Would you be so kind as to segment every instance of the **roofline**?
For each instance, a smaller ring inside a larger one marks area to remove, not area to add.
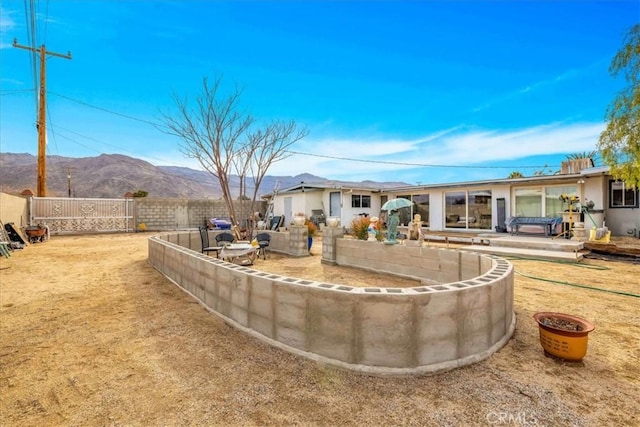
[[[324,190],[328,189],[345,190],[355,190],[375,192],[381,191],[379,187],[370,187],[354,185],[348,185],[345,183],[341,183],[331,182],[329,183],[303,183],[297,184],[293,186],[282,189],[277,191],[277,193],[289,193],[302,191],[302,189],[307,190]]]
[[[422,190],[448,188],[471,187],[475,187],[497,185],[524,184],[542,182],[572,180],[570,179],[578,180],[582,177],[589,176],[607,175],[609,172],[609,167],[603,166],[584,169],[579,173],[571,174],[563,174],[547,175],[517,178],[503,178],[490,180],[466,181],[450,183],[446,183],[419,185],[415,185],[383,189],[382,192],[393,193],[411,190],[421,189]]]
[[[505,185],[539,183],[554,181],[578,180],[582,177],[605,175],[609,174],[609,167],[605,166],[586,168],[575,174],[562,174],[535,176],[519,178],[502,178],[498,179],[431,184],[412,185],[393,187],[372,187],[353,185],[348,185],[348,183],[334,181],[319,183],[301,183],[276,191],[276,194],[301,192],[304,190],[314,191],[321,190],[334,189],[344,191],[354,190],[361,191],[366,191],[374,193],[396,193],[410,191],[449,188],[472,187],[483,187],[495,185]]]

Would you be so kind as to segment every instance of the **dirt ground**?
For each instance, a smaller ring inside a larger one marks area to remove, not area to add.
[[[588,259],[578,265],[514,259],[517,326],[513,337],[504,348],[481,363],[435,375],[419,377],[373,377],[324,366],[269,346],[230,327],[158,273],[146,262],[148,233],[114,235],[54,237],[45,243],[34,244],[0,260],[0,425],[5,426],[236,426],[273,425],[468,426],[495,425],[528,426],[639,426],[638,403],[640,391],[640,264]],[[537,311],[557,311],[581,316],[595,323],[597,329],[589,335],[588,353],[582,363],[571,363],[544,357],[533,316]],[[320,244],[315,242],[312,257],[291,259],[275,255],[256,261],[256,268],[298,277],[353,284],[375,281],[376,274],[320,264]],[[566,283],[597,288],[572,287]]]

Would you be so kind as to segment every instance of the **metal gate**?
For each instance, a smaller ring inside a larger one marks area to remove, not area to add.
[[[134,232],[134,199],[109,199],[75,198],[33,197],[30,202],[30,225],[40,224],[48,226],[50,234],[69,234],[119,232]]]

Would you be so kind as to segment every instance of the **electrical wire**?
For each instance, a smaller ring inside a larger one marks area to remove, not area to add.
[[[452,165],[430,164],[376,160],[361,159],[345,157],[333,156],[287,150],[289,154],[297,155],[348,161],[376,164],[383,164],[420,167],[462,168],[467,169],[526,169],[535,168],[537,169],[547,167],[547,165],[543,166],[530,165],[524,166],[497,166],[481,165],[477,166],[467,165]],[[150,125],[162,132],[168,128],[163,124],[135,117],[94,105],[81,100],[75,99],[71,97],[50,91],[48,93],[71,101],[79,104],[85,106],[125,118]]]
[[[29,57],[32,70],[32,74],[35,90],[34,94],[35,108],[35,115],[38,116],[38,99],[39,95],[37,90],[38,86],[37,58],[37,54],[35,50],[36,43],[35,32],[35,19],[33,9],[33,0],[28,3],[27,0],[24,0],[27,41],[27,45],[33,48]]]
[[[49,2],[49,0],[46,1],[46,6],[44,18],[45,27],[44,30],[43,44],[47,45],[46,44],[47,38],[48,22]]]
[[[378,160],[358,159],[345,157],[324,155],[292,151],[288,150],[287,152],[291,154],[338,160],[360,162],[364,163],[381,164],[398,165],[402,166],[425,167],[452,168],[479,169],[514,169],[537,168],[543,168],[548,167],[547,165],[543,166],[527,165],[529,166],[495,166],[483,165],[485,166],[457,165],[430,164],[403,162],[387,161]]]
[[[166,127],[162,124],[138,118],[128,115],[110,110],[102,107],[96,106],[80,100],[75,99],[65,95],[50,91],[49,94],[55,95],[59,97],[64,98],[82,105],[92,108],[115,115],[132,120],[148,124],[162,131],[161,127],[166,129]]]

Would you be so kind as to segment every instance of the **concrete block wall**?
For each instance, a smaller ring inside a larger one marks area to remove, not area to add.
[[[268,233],[271,237],[270,243],[267,251],[275,252],[285,254],[292,256],[301,256],[297,253],[291,253],[289,249],[293,246],[290,242],[292,235],[288,232],[269,231],[260,231]],[[180,243],[173,241],[174,237],[168,237],[168,239],[174,243],[190,248],[201,253],[202,247],[202,243],[199,231],[190,231],[176,234],[173,233],[168,236],[173,236],[177,235],[181,236],[182,241]],[[209,240],[210,246],[215,246],[215,235],[225,232],[229,232],[229,230],[208,230]],[[304,243],[306,244],[306,236],[297,235],[298,239],[304,239]],[[305,251],[304,256],[309,256],[309,252]]]
[[[193,233],[179,232],[149,238],[149,259],[151,265],[216,314],[242,331],[280,348],[320,362],[358,371],[380,375],[426,374],[459,367],[484,359],[503,346],[512,335],[515,325],[513,309],[513,267],[507,260],[487,255],[468,253],[432,248],[424,253],[429,267],[423,270],[432,276],[446,277],[450,274],[436,274],[435,264],[456,270],[457,279],[449,283],[444,282],[408,288],[355,287],[343,284],[326,283],[272,274],[226,262],[200,253],[189,246],[194,244]],[[355,267],[370,266],[370,259],[365,255],[378,256],[377,251],[359,251],[357,247],[337,244],[337,259],[346,259],[342,251],[364,252],[364,256],[354,257]],[[410,255],[405,249],[421,253],[421,248],[403,248],[398,246],[385,253],[393,259],[406,259]],[[454,260],[471,264],[452,266]],[[461,278],[477,270],[478,276]]]
[[[377,272],[387,273],[404,277],[411,277],[418,278],[426,283],[436,282],[441,283],[453,282],[478,276],[488,269],[486,265],[483,267],[481,260],[475,252],[462,252],[457,250],[399,244],[395,245],[388,245],[381,242],[373,242],[349,238],[342,239],[338,238],[334,241],[336,254],[334,263],[338,265],[353,266]],[[323,247],[323,261],[326,252],[329,257],[329,249]],[[325,245],[331,245],[328,240]]]
[[[288,252],[291,256],[300,257],[307,256],[309,255],[308,242],[308,229],[306,225],[299,226],[295,225],[289,225],[288,230],[290,235]]]
[[[220,199],[174,199],[152,198],[135,198],[135,221],[136,227],[141,223],[145,224],[147,230],[175,230],[193,228],[204,225],[209,218],[218,217],[228,217],[228,212],[224,201]],[[241,210],[247,214],[251,211],[251,201],[237,202],[234,206],[238,214]],[[265,202],[256,202],[255,210],[262,212],[265,210]]]
[[[334,227],[322,226],[322,237],[323,241],[322,252],[322,257],[321,262],[328,264],[336,264],[336,240],[344,236],[344,229],[338,226]]]

